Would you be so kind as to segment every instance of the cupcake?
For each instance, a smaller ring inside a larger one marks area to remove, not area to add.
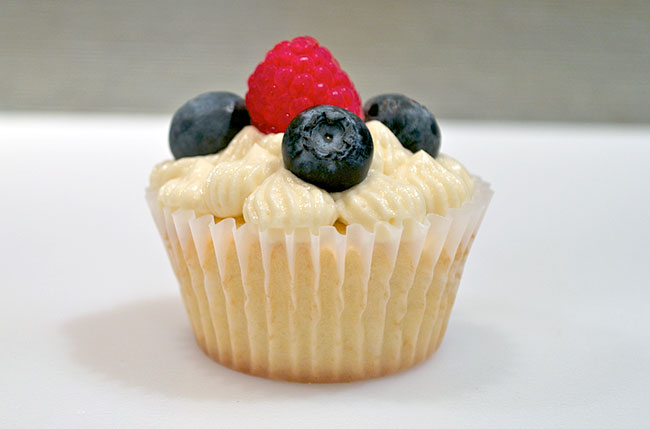
[[[467,256],[492,194],[489,184],[470,174],[460,162],[440,152],[440,133],[433,115],[416,101],[400,94],[385,94],[368,100],[363,106],[355,87],[328,50],[308,36],[277,44],[249,78],[246,100],[227,92],[209,92],[192,99],[175,113],[170,130],[170,146],[175,159],[154,166],[146,196],[178,281],[194,335],[201,349],[213,360],[232,369],[257,376],[301,382],[341,382],[378,377],[411,367],[428,357],[441,345]]]

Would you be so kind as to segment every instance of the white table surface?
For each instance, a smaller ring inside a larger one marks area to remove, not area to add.
[[[650,427],[650,126],[544,125],[442,122],[444,152],[461,159],[471,171],[490,181],[496,192],[469,259],[445,340],[432,359],[410,371],[376,380],[338,385],[302,385],[260,379],[230,371],[209,360],[195,345],[169,264],[142,196],[152,164],[169,157],[166,138],[169,117],[126,116],[4,115],[0,115],[0,193],[2,213],[0,231],[1,288],[0,427],[305,427],[347,425],[363,427]]]

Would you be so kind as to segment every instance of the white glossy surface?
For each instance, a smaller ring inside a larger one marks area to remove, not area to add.
[[[16,116],[0,114],[0,189],[2,213],[0,232],[1,290],[0,427],[206,427],[247,426],[308,427],[346,424],[361,427],[645,427],[650,417],[650,127],[628,127],[442,122],[444,150],[493,184],[495,195],[467,265],[447,336],[434,358],[412,370],[386,378],[344,385],[297,385],[254,378],[227,370],[207,359],[194,344],[174,278],[144,201],[144,189],[151,166],[169,155],[166,145],[167,117]]]

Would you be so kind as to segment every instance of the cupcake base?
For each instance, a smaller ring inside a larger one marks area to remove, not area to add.
[[[211,216],[197,217],[192,211],[173,211],[157,206],[154,192],[149,192],[148,200],[177,278],[197,343],[210,358],[227,367],[256,376],[300,382],[343,382],[378,377],[409,368],[426,359],[439,347],[445,332],[467,256],[492,194],[488,184],[476,179],[473,199],[460,208],[450,210],[447,216],[429,215],[424,224],[414,222],[398,228],[382,222],[370,233],[358,225],[350,225],[343,234],[332,227],[321,227],[317,233],[298,231],[291,234],[272,230],[261,232],[252,224],[237,225],[233,218],[218,220]]]

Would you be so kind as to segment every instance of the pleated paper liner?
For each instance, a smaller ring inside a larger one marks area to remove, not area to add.
[[[227,367],[258,376],[303,382],[340,382],[377,377],[411,367],[430,356],[439,346],[446,329],[467,255],[493,193],[488,183],[476,178],[473,198],[460,208],[449,210],[447,216],[428,215],[424,223],[408,222],[399,228],[381,221],[371,233],[359,225],[349,225],[342,234],[333,226],[322,226],[316,234],[302,229],[291,233],[275,230],[260,231],[255,225],[245,223],[238,227],[232,217],[215,222],[214,216],[197,217],[192,211],[161,208],[156,201],[156,191],[147,191],[147,199],[181,287],[181,291],[197,342],[209,357]]]

